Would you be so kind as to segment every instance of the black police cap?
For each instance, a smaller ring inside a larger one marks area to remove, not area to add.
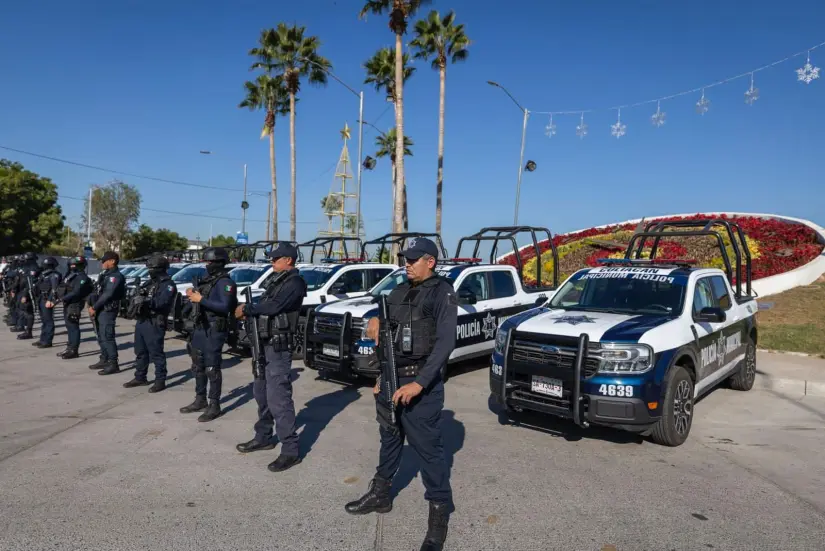
[[[277,260],[278,258],[287,257],[292,258],[293,260],[297,259],[298,253],[298,249],[290,244],[289,243],[281,242],[275,247],[266,253],[266,256],[273,260]]]
[[[409,239],[407,243],[407,248],[399,253],[402,256],[411,260],[416,260],[427,254],[438,260],[439,252],[437,245],[432,240],[422,237]]]

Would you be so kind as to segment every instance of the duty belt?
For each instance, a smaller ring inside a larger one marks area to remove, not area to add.
[[[399,378],[408,377],[416,377],[418,374],[421,366],[417,364],[414,364],[406,366],[396,368],[396,371]]]

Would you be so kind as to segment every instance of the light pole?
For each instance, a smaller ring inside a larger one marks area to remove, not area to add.
[[[362,122],[363,114],[364,96],[363,91],[357,92],[351,87],[344,82],[328,69],[322,65],[314,61],[307,58],[300,58],[300,60],[310,63],[321,69],[326,73],[359,98],[359,119],[358,142],[358,161],[357,184],[356,228],[356,237],[360,238],[361,220],[361,199],[362,161],[362,148],[363,126]]]
[[[244,174],[243,179],[244,184],[243,199],[241,204],[242,210],[242,228],[241,232],[246,233],[245,229],[246,217],[246,210],[248,209],[247,194],[247,165],[245,162],[242,169]],[[210,150],[199,150],[200,154],[207,155],[211,155],[214,153]]]
[[[518,225],[518,217],[521,183],[523,168],[523,161],[525,145],[527,124],[529,113],[529,111],[525,108],[501,85],[493,81],[486,81],[489,85],[500,88],[517,106],[523,113],[523,128],[521,142],[521,150],[519,164],[518,176],[516,194],[514,221],[514,225]]]
[[[92,206],[93,190],[100,187],[100,186],[91,183],[89,190],[89,197],[87,211],[87,227],[86,242],[86,246],[91,247],[91,218]]]

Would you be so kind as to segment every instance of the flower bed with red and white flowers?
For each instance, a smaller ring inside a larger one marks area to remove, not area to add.
[[[825,230],[810,222],[771,215],[734,213],[700,213],[692,215],[675,215],[652,218],[647,220],[682,220],[719,218],[737,222],[745,234],[752,260],[752,280],[758,281],[794,271],[814,263],[812,281],[825,271],[825,257],[822,250],[825,245]],[[592,228],[566,234],[556,235],[553,239],[559,258],[559,281],[561,282],[578,269],[598,265],[601,258],[622,258],[632,235],[639,225],[639,220]],[[724,264],[718,243],[713,236],[689,237],[674,237],[661,240],[656,257],[660,259],[693,259],[698,266],[722,268]],[[525,285],[536,285],[537,262],[541,262],[542,283],[551,284],[554,265],[549,243],[545,240],[539,244],[541,255],[537,260],[532,246],[522,248],[519,252],[524,268]],[[725,231],[721,233],[730,263],[735,266],[735,253]],[[498,259],[502,263],[516,265],[515,255],[511,253]],[[643,258],[649,254],[653,239],[649,239],[643,251]],[[770,294],[786,289],[770,290]]]

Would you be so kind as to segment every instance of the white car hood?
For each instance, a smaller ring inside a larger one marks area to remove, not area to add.
[[[362,318],[369,310],[374,310],[378,307],[377,303],[373,302],[374,297],[370,296],[366,296],[349,299],[339,300],[320,305],[315,312],[320,315],[327,314],[343,314],[347,312],[351,313],[352,317],[357,318]]]
[[[530,318],[518,325],[517,330],[521,332],[528,332],[541,334],[577,337],[583,333],[587,333],[591,341],[597,341],[601,339],[605,332],[621,323],[638,316],[598,312],[568,311],[558,309],[548,311]]]

